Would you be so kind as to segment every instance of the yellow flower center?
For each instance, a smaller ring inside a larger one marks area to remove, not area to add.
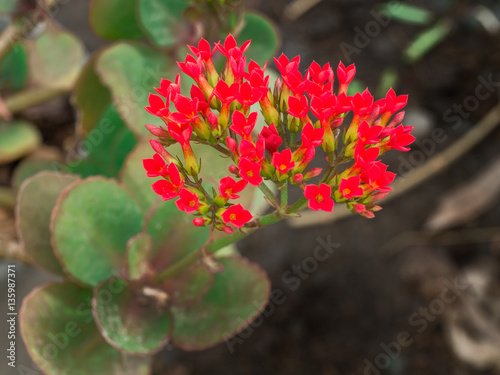
[[[230,214],[230,220],[234,221],[235,219],[236,221],[236,214],[232,213],[234,214]]]
[[[322,195],[317,195],[316,199],[318,203],[319,202],[322,202],[324,199]]]

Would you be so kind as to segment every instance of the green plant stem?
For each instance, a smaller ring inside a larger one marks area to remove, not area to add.
[[[286,180],[282,187],[280,187],[281,193],[280,199],[281,201],[281,209],[285,211],[288,203],[288,183]]]
[[[308,199],[304,197],[302,197],[289,208],[287,212],[288,214],[295,213],[296,213],[306,208],[308,204]]]
[[[227,246],[245,237],[259,229],[265,226],[270,225],[282,220],[287,216],[277,211],[264,216],[254,222],[255,226],[249,228],[245,228],[245,231],[238,231],[214,241],[189,254],[172,266],[164,270],[157,275],[156,276],[156,281],[161,282],[169,278],[175,278],[191,265],[200,259],[205,255],[210,255]]]
[[[267,186],[263,181],[258,187],[263,193],[266,197],[277,210],[280,206],[280,202],[279,202],[274,194]]]
[[[69,92],[69,89],[55,88],[31,88],[18,92],[4,99],[5,104],[10,113],[14,114],[22,110],[37,104],[39,104],[54,98],[65,94]]]

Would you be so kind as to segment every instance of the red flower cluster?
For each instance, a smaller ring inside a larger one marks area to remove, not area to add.
[[[179,74],[173,82],[163,79],[156,91],[160,95],[150,94],[147,111],[163,120],[166,127],[146,126],[159,140],[150,141],[157,154],[143,163],[149,177],[164,177],[151,186],[165,200],[177,198],[176,204],[179,209],[197,215],[193,223],[199,226],[212,225],[228,233],[232,231],[229,224],[239,229],[252,219],[252,215],[239,204],[232,203],[248,185],[260,186],[266,180],[281,186],[289,183],[300,186],[311,210],[333,211],[334,201],[345,202],[352,211],[367,217],[373,217],[373,212],[381,208],[374,204],[392,190],[388,186],[395,177],[378,159],[381,154],[392,149],[407,151],[414,138],[410,133],[413,127],[401,125],[408,96],[397,96],[391,88],[385,99],[375,100],[368,90],[349,97],[347,89],[355,74],[355,66],[339,64],[335,74],[329,63],[322,66],[313,61],[303,76],[299,69],[299,55],[291,60],[282,54],[275,62],[281,76],[276,82],[273,91],[269,88],[269,76],[265,75],[266,64],[262,67],[253,61],[247,63],[245,52],[251,44],[249,40],[239,47],[230,34],[223,43],[216,43],[214,48],[203,38],[196,47],[189,46],[191,54],[178,64],[181,70],[195,81],[188,96],[181,95]],[[211,194],[204,190],[197,178],[200,166],[191,146],[193,142],[212,146],[232,159],[233,164],[228,170],[232,175],[221,179],[217,190]],[[308,169],[319,148],[323,149],[328,165],[324,168]],[[183,164],[169,154],[164,147],[177,142],[182,148],[184,159]],[[227,59],[223,70],[219,75],[211,58],[217,50]],[[257,131],[258,114],[252,106],[258,103],[266,125]],[[343,137],[340,131],[346,116],[352,110],[352,121],[344,126]],[[338,166],[353,159],[353,164],[342,171],[337,170]],[[305,184],[309,180],[323,174],[317,184]],[[337,91],[333,90],[336,76]],[[170,102],[176,108],[172,113]]]

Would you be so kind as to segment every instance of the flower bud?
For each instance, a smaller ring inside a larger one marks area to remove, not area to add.
[[[291,178],[291,182],[294,184],[297,184],[303,181],[304,179],[304,178],[303,174],[299,173],[297,173]]]
[[[206,226],[210,224],[212,220],[209,218],[205,216],[203,217],[197,217],[193,219],[193,224],[196,226],[201,227]]]
[[[311,170],[304,173],[303,178],[304,181],[306,181],[317,176],[322,172],[322,168],[315,168]]]

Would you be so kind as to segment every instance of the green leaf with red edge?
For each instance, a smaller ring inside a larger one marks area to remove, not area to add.
[[[54,250],[65,270],[71,277],[86,285],[95,286],[100,282],[114,275],[118,275],[125,266],[125,254],[127,241],[132,237],[140,232],[143,222],[143,216],[140,208],[133,198],[124,188],[114,181],[100,177],[92,177],[75,183],[65,190],[59,197],[53,212],[51,223],[52,237]]]
[[[48,148],[49,151],[40,153],[36,152],[25,158],[17,165],[12,175],[11,184],[14,191],[18,192],[21,185],[26,179],[35,175],[40,172],[44,171],[61,172],[60,164],[59,151],[54,149]]]
[[[139,12],[139,21],[146,34],[152,42],[161,47],[170,47],[175,45],[184,40],[189,33],[190,24],[184,19],[183,14],[191,2],[184,0],[171,0],[167,1],[161,0],[138,0]]]
[[[54,254],[51,242],[51,235],[49,225],[52,211],[56,203],[58,197],[62,190],[72,183],[78,180],[78,176],[46,171],[48,172],[41,172],[29,178],[22,183],[17,199],[16,210],[16,220],[18,235],[25,250],[33,259],[37,265],[49,271],[58,275],[64,275],[61,265]]]
[[[96,125],[82,142],[77,145],[76,150],[68,154],[66,160],[68,163],[67,167],[62,166],[63,170],[78,174],[85,177],[101,174],[110,177],[117,177],[127,155],[132,150],[136,143],[136,140],[133,134],[125,125],[113,106],[109,105]]]
[[[103,336],[107,342],[118,350],[137,355],[150,355],[160,350],[168,341],[171,329],[171,319],[167,311],[160,304],[167,301],[159,300],[157,295],[147,295],[138,291],[130,284],[123,280],[113,278],[98,285],[94,290],[94,295],[92,301],[92,309],[95,320]],[[159,290],[160,296],[165,296]]]
[[[18,90],[22,88],[26,82],[28,75],[28,59],[24,45],[18,44],[4,57],[0,64],[0,90]]]
[[[275,26],[273,22],[263,15],[253,12],[247,12],[244,16],[244,25],[238,37],[238,44],[240,45],[246,41],[251,40],[251,44],[246,53],[247,61],[254,60],[261,66],[273,57],[280,43],[280,39],[277,27]]]
[[[147,212],[150,208],[159,198],[157,194],[152,189],[151,184],[160,179],[160,177],[154,178],[148,177],[144,168],[142,160],[147,158],[151,159],[155,153],[150,144],[148,138],[143,138],[128,155],[120,172],[120,179],[134,195],[140,204],[142,209]]]
[[[136,0],[92,0],[90,4],[90,24],[95,33],[99,36],[108,40],[131,39],[143,39],[144,37],[136,19]]]
[[[152,239],[148,234],[140,233],[130,239],[127,244],[126,257],[127,262],[126,273],[129,280],[138,280],[150,274],[150,266],[149,264],[152,257],[151,255],[152,249]]]
[[[82,138],[86,137],[94,128],[98,123],[104,113],[111,104],[111,94],[107,87],[103,85],[95,71],[96,62],[103,50],[93,54],[80,73],[71,98],[72,102],[78,111],[77,131]]]
[[[16,160],[28,154],[36,149],[41,142],[41,135],[38,129],[32,123],[21,120],[15,120],[15,121],[0,124],[0,165]]]
[[[29,53],[29,64],[31,77],[36,83],[45,87],[58,88],[72,88],[83,65],[85,54],[83,43],[73,34],[50,23],[48,28],[36,40],[27,40],[27,46]]]
[[[19,316],[22,337],[31,357],[44,373],[52,375],[148,375],[150,370],[151,359],[128,355],[113,348],[104,340],[95,325],[92,315],[90,302],[93,292],[69,282],[47,284],[34,290],[24,299]]]
[[[247,326],[258,316],[268,301],[270,290],[270,283],[264,271],[257,265],[241,257],[218,258],[224,267],[224,271],[214,275],[214,283],[205,296],[198,302],[191,306],[180,307],[176,306],[172,307],[173,318],[175,323],[171,341],[177,346],[185,350],[201,350],[211,347],[233,335]]]
[[[102,83],[110,90],[113,103],[127,126],[138,136],[143,136],[149,134],[144,125],[150,123],[158,125],[164,123],[158,118],[150,114],[143,107],[149,106],[148,97],[154,86],[159,87],[161,77],[174,77],[177,66],[166,56],[161,54],[150,47],[139,43],[118,42],[101,53],[95,64],[96,71]]]

